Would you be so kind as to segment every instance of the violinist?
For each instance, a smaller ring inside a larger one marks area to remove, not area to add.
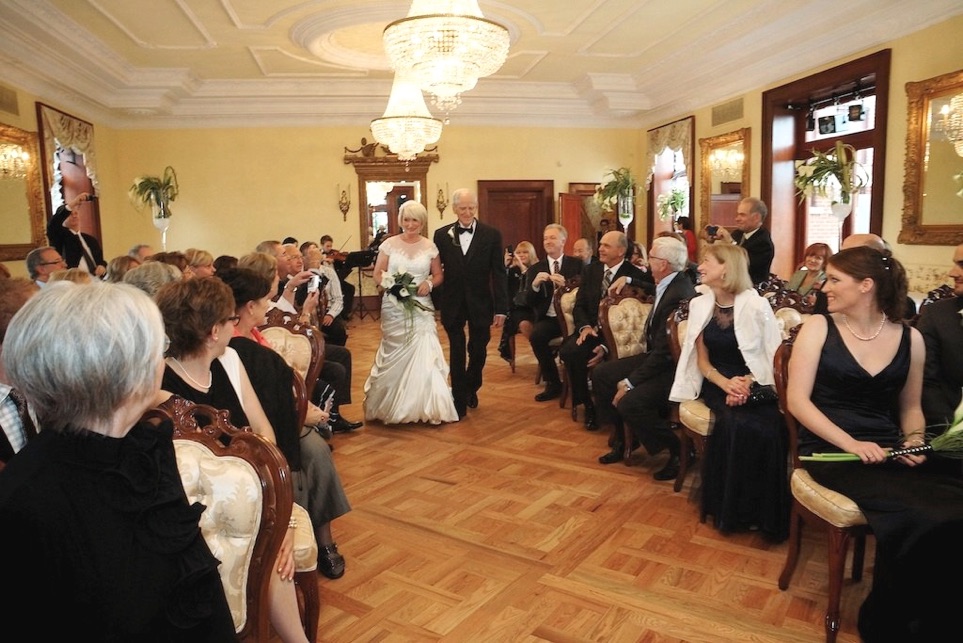
[[[347,322],[353,309],[355,290],[355,286],[346,281],[347,276],[351,273],[352,267],[347,264],[347,253],[334,248],[332,236],[325,234],[320,239],[320,246],[323,256],[323,261],[334,269],[340,283],[344,305],[340,317]]]

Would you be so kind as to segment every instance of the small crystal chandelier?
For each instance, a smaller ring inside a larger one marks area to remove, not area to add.
[[[396,73],[386,109],[382,117],[371,121],[371,131],[377,141],[385,145],[403,161],[413,160],[428,145],[439,141],[442,129],[442,121],[432,117],[425,103],[421,90],[412,82],[400,74]]]
[[[20,145],[8,144],[0,144],[0,179],[22,179],[26,178],[29,159],[29,155]]]
[[[740,151],[735,149],[723,150],[713,150],[710,159],[711,166],[714,174],[718,174],[720,179],[724,181],[741,180],[744,158],[744,154]]]
[[[952,97],[947,105],[944,105],[940,112],[941,116],[941,120],[937,124],[938,129],[942,131],[953,145],[956,152],[959,156],[963,157],[963,92]]]
[[[503,65],[507,57],[510,40],[508,31],[504,26],[484,18],[476,0],[413,0],[407,17],[390,23],[385,29],[383,35],[384,47],[392,67],[396,72],[408,74],[414,83],[424,91],[432,95],[434,104],[446,113],[460,105],[460,94],[474,88],[479,78],[492,74]]]

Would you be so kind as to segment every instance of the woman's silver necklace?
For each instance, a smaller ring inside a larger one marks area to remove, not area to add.
[[[212,371],[209,371],[209,380],[206,385],[194,379],[182,364],[174,357],[169,357],[169,359],[176,363],[185,376],[195,385],[200,388],[208,389],[212,386],[213,380],[213,375]]]
[[[880,324],[875,333],[870,337],[863,337],[855,332],[849,323],[847,315],[843,314],[842,316],[844,324],[852,335],[857,339],[861,341],[871,341],[876,339],[880,334],[885,324],[886,318],[885,313],[882,317]]]

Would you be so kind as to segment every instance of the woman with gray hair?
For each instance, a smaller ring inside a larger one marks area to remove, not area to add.
[[[10,461],[0,477],[0,548],[9,554],[4,565],[5,573],[17,578],[18,589],[5,598],[5,609],[30,623],[31,638],[38,640],[69,640],[83,633],[100,640],[185,641],[225,641],[236,637],[217,569],[219,563],[205,543],[197,522],[205,507],[188,503],[176,465],[170,423],[157,426],[139,421],[159,393],[165,346],[164,326],[158,308],[140,291],[122,284],[77,285],[53,284],[30,299],[11,321],[3,345],[3,363],[10,382],[23,393],[42,431]]]
[[[178,281],[182,278],[182,274],[176,266],[158,261],[148,261],[124,273],[122,281],[138,288],[153,298],[159,289],[168,283]]]

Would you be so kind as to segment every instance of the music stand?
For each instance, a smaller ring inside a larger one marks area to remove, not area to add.
[[[380,319],[380,312],[376,318],[376,310],[368,310],[364,302],[363,279],[363,269],[369,267],[374,264],[377,254],[377,250],[371,249],[357,251],[348,253],[346,258],[345,263],[348,268],[357,268],[358,279],[357,302],[355,309],[358,313],[360,319],[364,319],[365,315],[369,314],[375,319]]]

